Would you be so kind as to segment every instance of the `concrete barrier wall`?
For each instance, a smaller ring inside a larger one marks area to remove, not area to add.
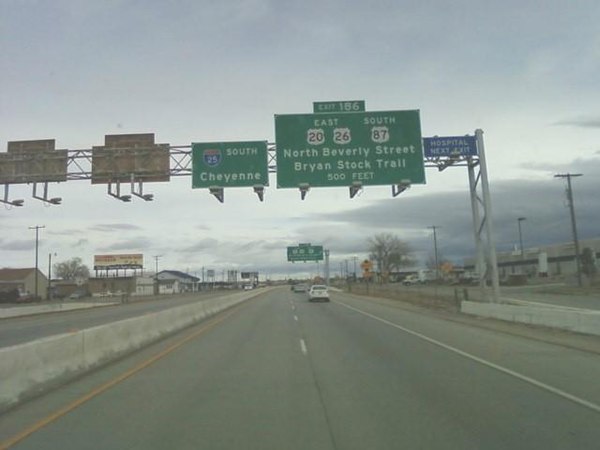
[[[64,382],[79,374],[137,349],[168,335],[260,294],[262,291],[243,292],[221,297],[212,298],[162,311],[86,329],[71,333],[59,335],[0,349],[0,411],[7,409],[22,400],[37,394],[50,386]]]
[[[600,311],[592,311],[586,310],[576,311],[572,309],[566,309],[548,308],[533,306],[523,306],[500,304],[479,303],[475,302],[463,301],[461,304],[461,312],[469,314],[515,322],[559,328],[582,333],[600,335]]]
[[[17,317],[27,315],[41,314],[48,313],[90,308],[94,307],[115,305],[121,302],[114,302],[91,303],[85,303],[81,302],[73,303],[61,303],[42,305],[12,307],[0,308],[0,318],[6,318]]]

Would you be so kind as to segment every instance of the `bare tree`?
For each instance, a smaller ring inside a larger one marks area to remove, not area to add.
[[[72,258],[72,259],[62,262],[53,265],[53,268],[55,276],[62,279],[67,280],[85,279],[89,278],[89,270],[87,266],[83,264],[81,258],[77,257]]]
[[[436,264],[435,257],[433,254],[429,254],[426,262],[425,265],[428,269],[432,270],[436,270]],[[439,253],[438,258],[438,268],[440,269],[445,265],[452,264],[452,262],[443,255]]]
[[[370,258],[377,263],[378,271],[384,280],[387,280],[389,273],[402,267],[413,265],[415,261],[412,254],[412,250],[408,244],[397,237],[397,236],[390,233],[380,233],[368,239],[368,247],[370,254]]]
[[[584,248],[580,257],[581,265],[581,269],[584,274],[592,280],[594,280],[598,270],[595,257],[594,252],[590,247]]]

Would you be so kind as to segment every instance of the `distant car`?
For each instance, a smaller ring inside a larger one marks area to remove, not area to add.
[[[318,300],[326,301],[326,302],[330,301],[328,289],[327,285],[313,285],[310,289],[308,293],[309,301]]]
[[[307,292],[308,290],[308,285],[307,285],[303,283],[299,283],[301,284],[296,284],[292,286],[292,291],[295,292]]]
[[[245,284],[243,287],[244,290],[250,290],[254,289],[254,286],[251,284]]]
[[[422,283],[418,276],[416,275],[408,275],[402,282],[403,285],[408,286],[420,284]]]
[[[81,291],[75,291],[69,295],[69,299],[77,300],[82,298],[86,297],[86,293]]]

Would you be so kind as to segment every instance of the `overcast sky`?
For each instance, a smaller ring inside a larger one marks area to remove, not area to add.
[[[580,237],[600,238],[600,85],[600,3],[596,1],[383,1],[306,0],[301,2],[252,0],[246,1],[2,0],[0,12],[0,152],[13,140],[54,138],[58,148],[84,149],[103,144],[105,134],[154,132],[157,142],[188,146],[192,142],[274,140],[274,114],[312,113],[312,101],[364,99],[368,111],[420,109],[423,136],[471,134],[483,128],[492,193],[497,250],[511,250],[518,242],[517,217],[526,217],[522,231],[526,247],[570,241],[571,235],[564,180],[552,178],[555,173],[583,173],[573,182]],[[203,268],[221,270],[256,270],[274,276],[316,272],[316,265],[286,263],[286,247],[304,242],[323,245],[331,250],[333,271],[338,272],[340,261],[368,256],[366,240],[378,232],[393,232],[409,243],[423,263],[434,250],[430,225],[440,226],[438,237],[441,254],[460,265],[474,250],[466,168],[450,168],[443,172],[426,169],[427,182],[392,199],[390,187],[368,187],[352,200],[346,188],[314,188],[303,202],[297,190],[277,189],[274,173],[262,204],[250,188],[227,189],[222,205],[204,189],[191,189],[191,176],[143,186],[156,197],[154,202],[120,202],[106,195],[106,187],[82,180],[50,185],[50,195],[64,198],[61,206],[48,206],[31,198],[31,185],[11,185],[9,197],[27,200],[22,208],[0,208],[0,267],[33,267],[36,233],[27,227],[40,225],[40,265],[45,273],[50,252],[58,262],[78,255],[91,268],[94,254],[143,253],[147,270],[154,270],[154,255],[161,255],[158,267],[200,273]]]

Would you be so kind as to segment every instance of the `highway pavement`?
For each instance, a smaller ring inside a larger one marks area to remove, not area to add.
[[[306,295],[281,288],[270,291],[183,332],[5,413],[0,419],[0,448],[31,449],[47,448],[74,449],[361,449],[596,449],[600,438],[600,355],[459,323],[347,294],[333,293],[331,303],[308,303]]]

